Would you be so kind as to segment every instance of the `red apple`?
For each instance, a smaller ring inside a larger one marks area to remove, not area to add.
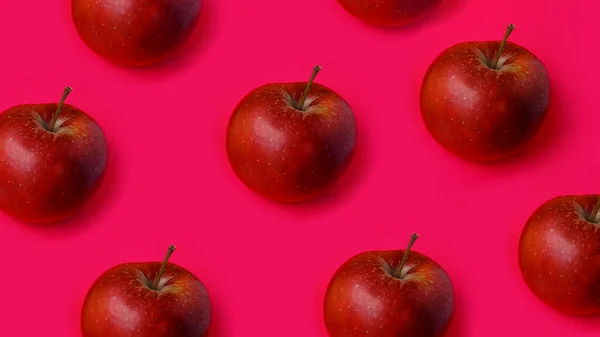
[[[598,211],[600,207],[600,195],[569,195],[554,198],[541,205],[529,218],[521,234],[518,253],[520,269],[525,282],[534,295],[550,306],[563,313],[575,315],[583,315],[600,314],[600,215]]]
[[[175,248],[171,245],[163,262],[128,263],[118,265],[108,270],[99,277],[90,288],[84,301],[81,319],[82,337],[200,337],[207,336],[211,321],[211,303],[207,290],[201,281],[189,271],[168,261]]]
[[[353,156],[356,140],[356,126],[353,112],[344,99],[327,87],[312,82],[321,68],[316,66],[309,81],[305,83],[274,83],[261,86],[246,95],[236,107],[229,121],[226,138],[226,150],[231,165],[235,173],[244,184],[262,196],[278,202],[299,202],[314,198],[330,188],[345,172]]]
[[[72,17],[78,34],[85,44],[97,54],[117,64],[125,66],[146,66],[161,62],[182,46],[189,39],[199,20],[201,9],[201,0],[71,0]]]
[[[439,144],[452,153],[467,160],[483,162],[504,159],[521,151],[537,134],[546,118],[551,96],[549,79],[545,67],[536,56],[524,48],[507,40],[514,27],[510,25],[503,41],[468,42],[457,44],[444,51],[430,66],[422,84],[420,102],[422,118],[428,131]]]
[[[50,223],[65,220],[81,209],[96,193],[103,180],[107,165],[107,146],[104,134],[100,126],[88,115],[80,109],[64,103],[72,88],[67,87],[59,103],[35,104],[26,104],[13,107],[0,114],[0,209],[13,218],[29,223]]]
[[[399,27],[408,25],[420,20],[427,14],[433,10],[442,0],[338,0],[339,3],[348,13],[366,23],[371,25],[383,27]]]
[[[450,327],[454,312],[454,291],[450,278],[440,265],[425,255],[410,250],[417,238],[418,234],[413,234],[406,250],[380,251],[363,252],[350,258],[336,271],[327,288],[324,307],[324,315],[327,331],[331,337],[440,337],[445,335]]]

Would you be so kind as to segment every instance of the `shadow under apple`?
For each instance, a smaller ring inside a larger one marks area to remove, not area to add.
[[[171,78],[173,73],[186,71],[199,57],[204,51],[210,43],[211,38],[214,36],[215,25],[214,27],[215,19],[214,7],[211,0],[203,0],[199,21],[197,25],[186,42],[179,48],[173,52],[170,56],[160,63],[135,69],[133,73],[136,76],[146,76],[150,79],[154,79],[161,80],[165,78]],[[129,73],[132,68],[121,67]]]
[[[120,179],[120,172],[118,155],[115,151],[111,151],[108,163],[107,171],[102,184],[95,196],[90,201],[82,210],[79,214],[79,217],[84,217],[88,220],[92,220],[102,211],[111,208],[111,203],[119,193],[118,189],[122,185]],[[115,148],[113,145],[111,149]]]
[[[564,133],[560,130],[568,121],[565,119],[563,106],[561,98],[554,94],[551,99],[547,117],[544,124],[536,136],[532,141],[530,145],[522,154],[526,154],[528,152],[537,155],[543,152],[550,151],[554,147],[558,146],[564,139]],[[555,88],[551,88],[554,92]]]
[[[464,327],[465,327],[464,310],[464,301],[462,301],[462,296],[460,292],[455,288],[455,305],[454,314],[451,325],[447,334],[446,337],[463,337],[466,335]]]
[[[600,331],[600,315],[593,315],[591,316],[569,316],[564,319],[571,322],[574,325],[584,327],[586,331]]]
[[[208,333],[207,337],[221,337],[230,336],[232,333],[227,332],[225,328],[226,324],[221,324],[224,316],[220,309],[213,303],[215,302],[213,299],[212,315],[211,324]]]
[[[405,32],[419,32],[422,28],[422,27],[434,22],[438,21],[446,17],[452,17],[454,13],[458,11],[465,0],[440,0],[440,3],[428,13],[423,14],[420,18],[413,22],[404,26],[398,27],[383,27],[384,32],[391,34],[396,34],[400,31]],[[381,29],[382,27],[371,27],[374,29]]]
[[[578,333],[583,332],[596,331],[600,330],[600,315],[596,315],[578,316],[565,314],[555,309],[543,302],[527,289],[529,298],[535,302],[537,312],[545,314],[545,319],[549,321],[560,321],[571,328],[571,334],[568,336],[578,336]]]

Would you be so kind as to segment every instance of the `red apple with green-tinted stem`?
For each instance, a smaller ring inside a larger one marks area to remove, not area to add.
[[[163,262],[148,262],[120,264],[104,272],[93,284],[86,295],[82,310],[81,321],[82,337],[202,337],[207,336],[211,321],[211,303],[208,292],[204,285],[194,274],[180,266],[168,261],[176,247],[170,246]]]
[[[347,260],[334,274],[327,288],[324,307],[324,317],[327,330],[331,337],[440,337],[446,334],[451,324],[454,313],[454,291],[450,278],[441,266],[427,256],[410,250],[419,235],[412,234],[407,250],[375,251],[363,252]]]
[[[349,14],[370,25],[384,27],[402,27],[419,21],[436,8],[442,0],[338,0],[338,2]]]
[[[329,88],[313,82],[321,67],[315,66],[310,80],[306,83],[299,82],[266,84],[252,91],[241,100],[233,112],[228,125],[226,139],[226,150],[231,166],[238,177],[245,185],[264,197],[279,202],[300,202],[315,198],[329,189],[343,175],[350,163],[354,153],[356,141],[356,124],[353,112],[347,102],[340,96]]]
[[[573,315],[585,315],[600,314],[600,215],[598,211],[600,207],[600,195],[565,195],[548,200],[535,210],[526,223],[521,234],[518,253],[520,269],[525,282],[534,295],[547,304],[560,312]]]
[[[0,114],[0,209],[8,215],[19,220],[32,223],[51,223],[64,220],[75,214],[95,195],[101,184],[105,175],[108,157],[106,139],[100,126],[87,114],[78,108],[64,103],[72,88],[67,87],[59,103],[33,104],[25,104],[12,107]]]
[[[86,45],[97,54],[113,63],[125,66],[146,66],[160,63],[186,43],[199,22],[202,0],[71,0],[71,6],[72,18],[79,36]]]
[[[463,159],[481,162],[505,159],[518,153],[526,147],[542,127],[548,112],[551,95],[549,78],[545,67],[537,57],[523,47],[507,41],[515,26],[510,25],[502,41],[468,42],[457,44],[447,49],[432,62],[422,83],[420,102],[422,118],[427,129],[433,138],[443,147]]]

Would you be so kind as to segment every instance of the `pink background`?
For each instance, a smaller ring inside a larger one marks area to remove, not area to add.
[[[19,224],[0,214],[0,246],[2,250],[0,326],[2,336],[79,336],[79,311],[87,289],[98,275],[119,262],[161,260],[169,243],[179,247],[171,260],[193,271],[209,288],[215,309],[213,337],[240,336],[326,337],[322,316],[323,295],[330,276],[343,261],[357,252],[374,249],[403,249],[412,231],[422,234],[414,248],[438,261],[451,274],[457,294],[457,311],[450,337],[543,336],[598,336],[600,318],[570,318],[554,312],[531,295],[522,282],[517,263],[517,241],[524,221],[539,204],[559,194],[598,193],[599,160],[597,126],[600,122],[598,79],[597,10],[593,1],[508,0],[503,2],[472,0],[449,0],[426,22],[404,30],[386,30],[368,27],[346,14],[334,0],[283,1],[279,0],[206,0],[202,25],[180,56],[159,67],[135,70],[116,67],[97,57],[81,43],[71,23],[68,0],[0,1],[1,58],[0,109],[23,103],[58,101],[65,85],[75,88],[68,102],[86,110],[105,128],[111,150],[111,164],[104,186],[82,216],[61,226],[47,228]],[[467,40],[501,39],[508,22],[518,26],[510,39],[533,51],[546,65],[552,80],[555,106],[545,128],[527,155],[502,163],[478,165],[461,161],[441,149],[426,133],[418,111],[419,84],[430,61],[447,46]],[[224,145],[226,122],[239,99],[253,88],[271,81],[305,81],[316,62],[324,67],[317,80],[341,94],[354,107],[359,127],[359,149],[350,170],[330,195],[309,204],[286,206],[269,203],[249,191],[235,178],[226,158]]]

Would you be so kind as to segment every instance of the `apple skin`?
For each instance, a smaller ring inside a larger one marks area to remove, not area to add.
[[[345,100],[330,89],[317,83],[313,83],[305,102],[306,112],[295,108],[295,102],[299,102],[308,83],[297,83],[277,83],[260,86],[245,96],[236,107],[229,121],[226,138],[226,150],[231,166],[238,177],[247,187],[266,198],[278,202],[289,203],[306,201],[317,197],[331,188],[347,169],[353,157],[356,141],[356,123],[352,110]]]
[[[420,104],[422,118],[428,131],[435,140],[447,150],[464,159],[477,162],[487,162],[505,159],[522,151],[531,141],[541,128],[548,114],[551,96],[549,77],[543,64],[533,53],[516,44],[507,42],[500,58],[498,69],[493,69],[489,66],[500,47],[501,41],[488,41],[486,42],[463,42],[448,48],[435,59],[427,71],[421,87]]]
[[[595,315],[600,313],[600,215],[596,214],[594,222],[587,221],[593,213],[594,207],[600,200],[598,195],[567,195],[553,198],[541,205],[530,217],[526,223],[520,237],[518,255],[520,269],[523,279],[534,295],[551,307],[563,313],[571,315]]]
[[[202,7],[202,0],[71,0],[72,18],[76,29],[83,42],[98,55],[118,65],[136,67],[147,66],[159,63],[163,61],[185,44],[198,24]]]
[[[92,285],[85,298],[81,317],[82,337],[202,337],[207,336],[211,321],[211,302],[207,290],[201,281],[190,272],[182,267],[172,263],[168,263],[159,283],[164,285],[159,291],[151,289],[151,282],[159,272],[162,263],[156,262],[120,264],[106,271]]]
[[[449,276],[437,263],[428,257],[412,250],[402,270],[406,275],[402,280],[392,275],[392,270],[400,263],[405,251],[392,250],[394,251],[371,251],[358,254],[350,258],[336,271],[327,288],[324,307],[324,317],[327,330],[330,337],[440,337],[446,335],[454,316],[454,290]]]
[[[56,124],[59,128],[53,133],[45,128],[51,120],[59,104],[53,103],[46,104],[25,104],[11,107],[0,114],[0,209],[9,216],[23,222],[45,224],[62,221],[74,215],[95,195],[104,179],[108,158],[106,139],[101,128],[88,114],[73,106],[64,104]]]
[[[421,20],[427,14],[435,9],[441,2],[441,0],[337,0],[344,10],[354,17],[370,25],[389,28],[409,25]]]

